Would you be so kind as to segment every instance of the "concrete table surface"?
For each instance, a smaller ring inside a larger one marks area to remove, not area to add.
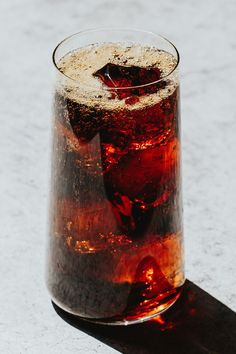
[[[0,352],[5,354],[36,353],[56,354],[77,353],[117,353],[111,347],[88,335],[70,326],[57,315],[52,306],[44,283],[45,255],[47,236],[47,215],[49,167],[51,105],[54,73],[51,60],[51,53],[57,43],[66,36],[83,29],[100,26],[120,26],[150,30],[164,35],[174,42],[180,51],[181,59],[183,163],[183,187],[184,192],[186,276],[232,309],[236,310],[236,285],[235,281],[236,263],[236,146],[235,142],[236,126],[236,61],[236,2],[216,0],[197,1],[189,0],[115,0],[20,0],[11,0],[0,3],[0,44],[0,78],[1,82],[0,105],[1,132],[0,147],[1,158],[0,171],[1,202],[0,206],[1,224],[0,249],[1,288],[0,293]]]

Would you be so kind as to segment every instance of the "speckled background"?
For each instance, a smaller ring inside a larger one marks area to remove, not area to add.
[[[1,224],[0,247],[1,251],[0,262],[1,278],[0,353],[36,353],[115,353],[116,351],[93,338],[67,325],[54,313],[44,282],[49,164],[51,105],[54,72],[51,61],[51,53],[56,44],[66,36],[79,30],[99,26],[122,26],[150,30],[164,35],[175,43],[181,54],[183,156],[183,174],[184,192],[186,269],[187,277],[234,310],[236,309],[236,288],[235,284],[236,262],[236,146],[235,142],[236,126],[236,62],[236,2],[232,0],[181,1],[171,0],[85,0],[11,0],[1,2],[0,7],[1,44],[0,59],[1,82],[0,101],[1,137],[0,142],[1,159],[0,170],[1,202],[0,206]]]

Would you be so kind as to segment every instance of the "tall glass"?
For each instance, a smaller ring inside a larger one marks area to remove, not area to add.
[[[178,69],[179,57],[177,50],[168,40],[152,33],[134,30],[100,29],[77,33],[62,41],[54,50],[53,59],[57,74],[54,108],[49,249],[48,259],[47,284],[53,301],[64,310],[88,320],[108,324],[128,324],[144,321],[164,311],[172,305],[179,296],[184,282],[182,224],[180,137],[179,93]]]

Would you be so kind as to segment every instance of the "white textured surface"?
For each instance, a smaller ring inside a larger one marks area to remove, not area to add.
[[[55,354],[60,353],[116,353],[113,349],[66,324],[53,310],[44,283],[49,158],[51,93],[53,88],[53,73],[50,55],[56,43],[64,37],[81,29],[105,25],[127,26],[150,30],[163,34],[176,44],[181,54],[182,84],[183,150],[184,182],[186,271],[188,277],[230,307],[236,309],[235,261],[236,257],[236,146],[235,142],[236,128],[236,61],[236,2],[216,0],[197,1],[191,0],[116,0],[67,0],[12,0],[0,2],[1,49],[0,54],[1,87],[0,98],[1,136],[0,140],[1,154],[0,174],[1,197],[0,212],[1,217],[0,256],[1,281],[0,300],[1,305],[0,326],[0,352],[4,354],[35,353]]]

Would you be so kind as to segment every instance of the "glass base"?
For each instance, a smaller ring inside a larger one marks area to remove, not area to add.
[[[125,311],[127,312],[122,315],[110,318],[89,318],[80,316],[79,314],[72,311],[64,306],[54,298],[52,298],[53,303],[66,312],[71,314],[75,316],[80,320],[98,324],[109,325],[129,325],[141,323],[149,320],[163,313],[169,309],[177,300],[180,296],[182,291],[183,285],[175,290],[175,292],[166,297],[162,301],[158,300],[147,300],[137,306],[130,311]]]

